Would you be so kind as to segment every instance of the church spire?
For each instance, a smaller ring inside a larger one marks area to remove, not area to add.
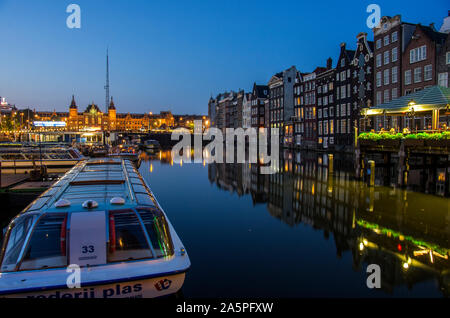
[[[70,108],[77,108],[77,106],[75,100],[74,95],[72,95],[72,99],[71,103]]]
[[[115,106],[112,95],[111,97],[111,100],[109,105],[109,109],[115,109]]]

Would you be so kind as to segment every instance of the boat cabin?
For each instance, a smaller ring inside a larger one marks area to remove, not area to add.
[[[91,267],[140,260],[151,260],[162,259],[175,255],[170,229],[164,213],[146,183],[129,160],[111,158],[85,161],[79,163],[14,219],[7,228],[2,246],[0,272],[3,273],[61,268],[65,268],[71,264],[76,264],[82,267]]]

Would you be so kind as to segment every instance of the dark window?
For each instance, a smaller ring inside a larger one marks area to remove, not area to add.
[[[67,214],[47,214],[41,218],[38,224],[34,229],[23,260],[19,270],[28,270],[41,269],[67,266],[66,245],[66,234]]]

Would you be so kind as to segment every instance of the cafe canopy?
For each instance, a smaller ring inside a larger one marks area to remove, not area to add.
[[[450,105],[450,88],[439,86],[431,86],[433,87],[426,88],[420,91],[392,100],[392,101],[369,108],[365,108],[362,110],[363,114],[369,116],[373,115],[394,114],[401,115],[412,111],[416,113],[418,112],[438,110],[446,110]]]
[[[432,86],[416,92],[409,94],[385,103],[369,108],[363,108],[361,112],[362,116],[377,116],[381,115],[388,116],[420,116],[420,113],[431,112],[433,121],[433,127],[437,127],[439,120],[439,111],[450,112],[450,88],[439,86]]]

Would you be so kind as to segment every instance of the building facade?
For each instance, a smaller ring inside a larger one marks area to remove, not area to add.
[[[327,61],[327,70],[317,75],[316,82],[317,106],[317,148],[326,149],[334,146],[335,122],[335,88],[334,90],[335,82],[335,74],[336,70],[332,67],[332,60],[330,57]]]
[[[250,97],[251,99],[251,127],[258,128],[264,128],[269,123],[266,120],[265,106],[265,102],[268,98],[269,91],[269,87],[265,85],[258,85],[254,83],[252,92]]]
[[[374,66],[374,43],[367,40],[367,33],[359,33],[357,36],[357,45],[354,57],[352,63],[352,93],[356,96],[354,101],[357,110],[353,110],[353,126],[358,128],[359,131],[364,131],[373,129],[373,124],[371,120],[360,115],[362,109],[372,107],[374,104],[374,78],[373,74]]]
[[[405,48],[408,44],[414,32],[415,25],[408,23],[402,22],[400,14],[391,18],[387,16],[381,18],[379,26],[373,28],[375,45],[374,52],[375,59],[374,64],[375,88],[375,105],[381,104],[402,96],[402,77],[398,74],[403,74],[402,61],[402,54]],[[381,127],[382,123],[377,124]]]
[[[73,95],[69,108],[69,112],[51,112],[35,111],[33,117],[34,122],[65,122],[64,130],[76,132],[79,131],[109,131],[132,132],[146,132],[152,130],[166,130],[175,128],[176,125],[175,118],[170,111],[163,111],[158,114],[145,113],[141,114],[129,113],[117,113],[116,106],[112,97],[107,113],[102,112],[96,103],[92,103],[83,111],[79,113],[77,104]],[[204,116],[199,116],[206,122],[208,119]]]
[[[296,66],[293,66],[282,72],[275,74],[270,80],[268,84],[269,90],[270,128],[275,128],[279,129],[280,137],[280,143],[283,145],[288,147],[293,146],[294,136],[293,124],[294,110],[294,85],[297,74]]]

